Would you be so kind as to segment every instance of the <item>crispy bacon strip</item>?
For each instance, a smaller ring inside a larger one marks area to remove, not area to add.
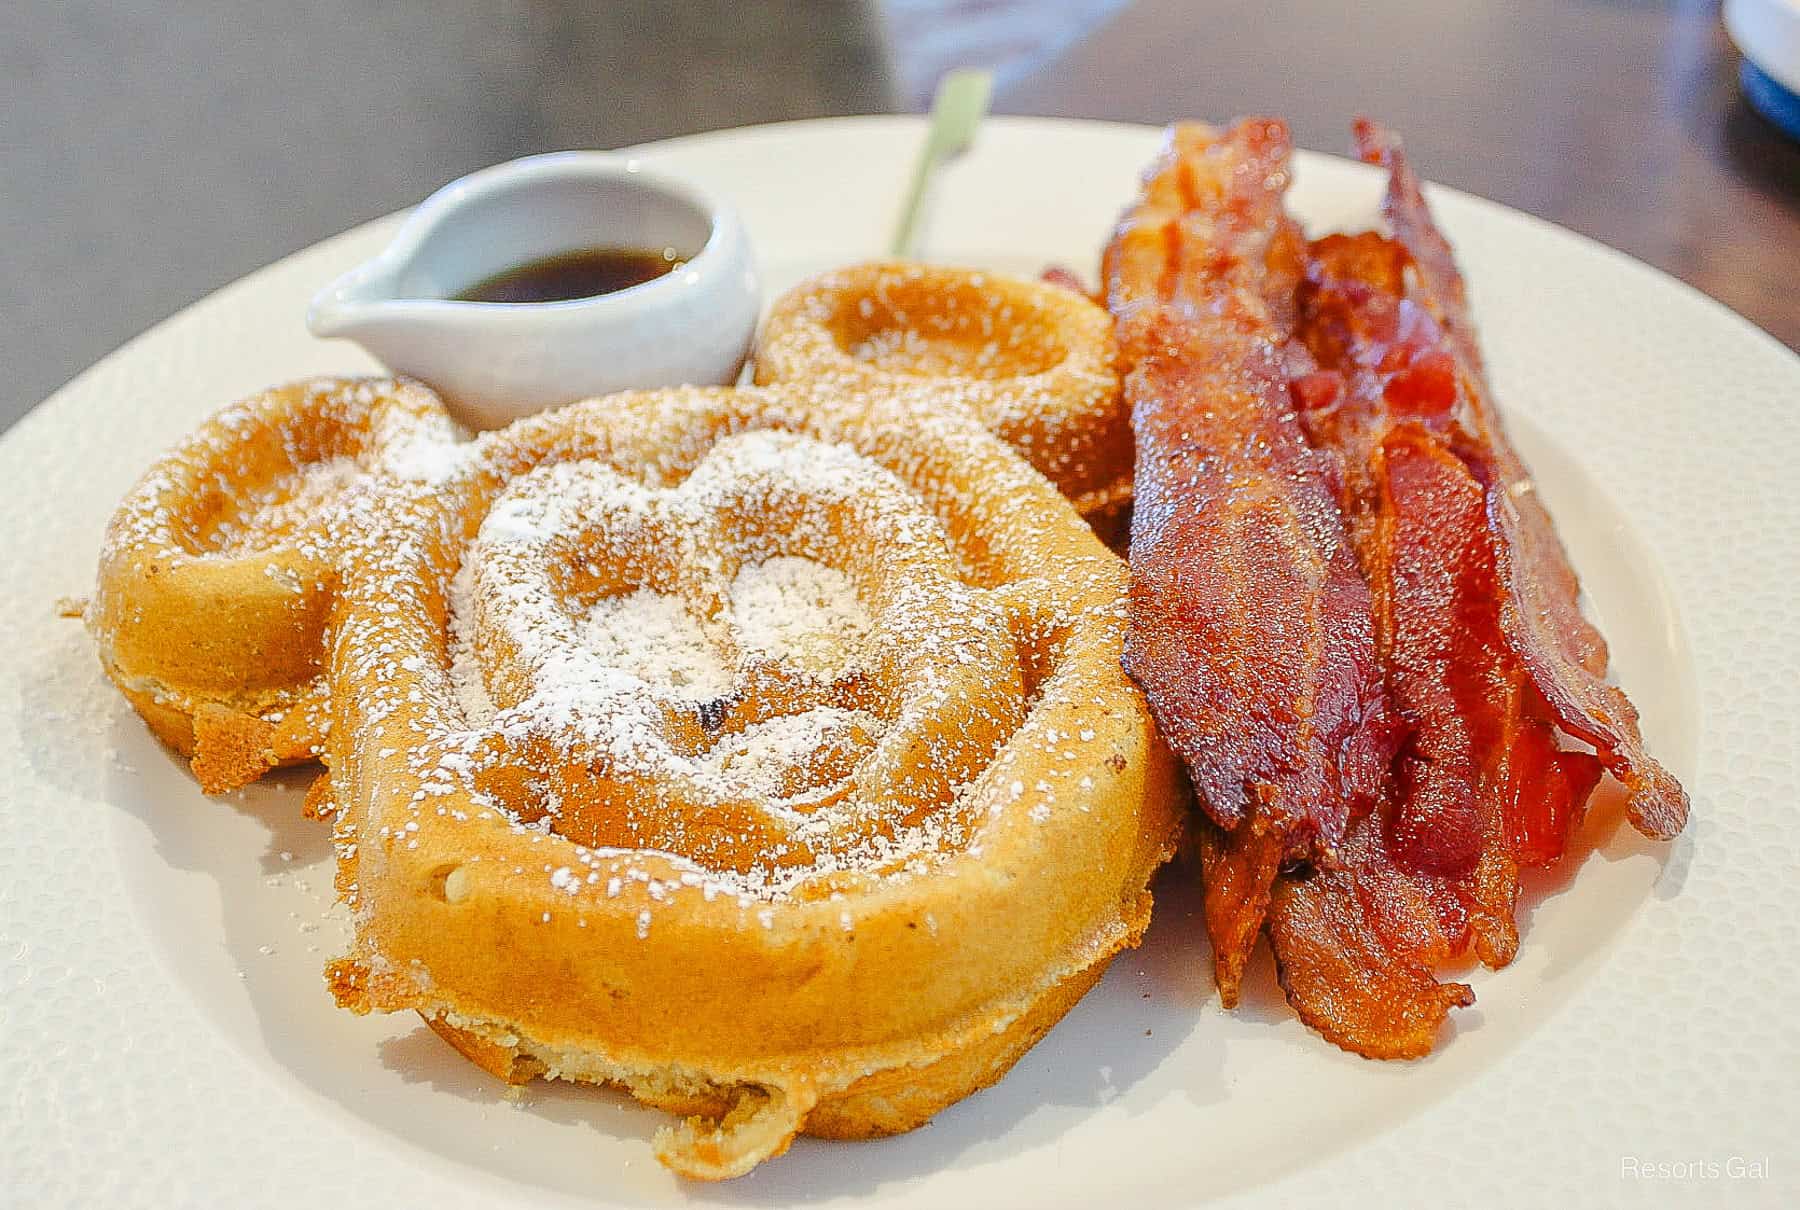
[[[1309,450],[1289,402],[1284,318],[1292,312],[1283,259],[1293,251],[1281,200],[1288,180],[1289,136],[1282,123],[1255,119],[1221,133],[1197,124],[1176,127],[1108,248],[1102,271],[1121,346],[1137,444],[1136,497],[1131,539],[1132,586],[1125,666],[1144,688],[1164,735],[1185,762],[1212,823],[1201,840],[1209,877],[1207,914],[1221,996],[1232,1004],[1280,862],[1304,857],[1330,867],[1351,821],[1376,795],[1398,739],[1374,648],[1369,598],[1318,458]]]
[[[1339,868],[1282,880],[1272,900],[1269,929],[1282,986],[1299,1017],[1329,1040],[1369,1059],[1417,1058],[1429,1052],[1448,1011],[1474,1002],[1466,984],[1438,984],[1432,968],[1465,949],[1474,924],[1465,889],[1504,887],[1504,920],[1510,927],[1514,874],[1493,795],[1482,795],[1483,763],[1475,736],[1459,716],[1458,665],[1483,649],[1482,637],[1498,630],[1490,597],[1488,626],[1466,615],[1493,585],[1465,556],[1485,551],[1481,490],[1424,429],[1412,421],[1394,429],[1377,407],[1364,406],[1338,416],[1347,431],[1368,436],[1368,446],[1337,445],[1368,495],[1347,498],[1362,537],[1359,550],[1375,591],[1377,627],[1397,705],[1415,726],[1392,790],[1354,833]]]
[[[1377,642],[1395,703],[1413,731],[1398,761],[1387,841],[1399,867],[1439,882],[1441,920],[1461,949],[1468,940],[1490,966],[1505,965],[1517,949],[1515,910],[1519,867],[1557,857],[1600,772],[1591,756],[1559,750],[1551,714],[1502,633],[1501,589],[1486,512],[1489,454],[1467,430],[1472,416],[1449,333],[1407,291],[1412,261],[1403,247],[1376,233],[1318,240],[1300,297],[1298,333],[1319,369],[1295,385],[1308,438],[1340,465],[1340,504],[1374,597]]]
[[[1300,1017],[1338,1045],[1372,1058],[1418,1057],[1429,1050],[1446,1013],[1474,999],[1463,984],[1438,986],[1431,968],[1472,948],[1491,967],[1511,961],[1519,939],[1514,919],[1520,866],[1561,854],[1571,824],[1600,776],[1593,756],[1559,750],[1548,712],[1500,633],[1496,570],[1485,525],[1485,489],[1440,436],[1409,420],[1390,428],[1370,457],[1379,523],[1369,526],[1368,564],[1377,596],[1376,618],[1396,703],[1416,729],[1398,764],[1393,792],[1357,830],[1338,869],[1280,882],[1270,907],[1270,934],[1283,987]]]
[[[1395,428],[1383,439],[1380,473],[1394,532],[1383,580],[1393,591],[1390,685],[1419,730],[1397,767],[1396,802],[1386,838],[1397,865],[1435,884],[1441,919],[1458,952],[1470,943],[1489,967],[1505,966],[1517,952],[1515,913],[1520,868],[1559,857],[1601,773],[1594,756],[1560,749],[1549,710],[1502,634],[1499,572],[1485,524],[1485,490],[1462,456],[1419,424]]]
[[[1670,823],[1667,775],[1643,754],[1628,701],[1604,682],[1605,641],[1579,611],[1579,584],[1491,401],[1460,275],[1394,140],[1365,122],[1357,128],[1363,151],[1393,169],[1386,209],[1397,240],[1371,233],[1318,240],[1299,297],[1297,333],[1312,363],[1293,383],[1307,437],[1334,462],[1345,520],[1373,594],[1377,641],[1394,702],[1412,730],[1389,793],[1354,838],[1339,869],[1279,883],[1271,905],[1270,932],[1284,988],[1300,1016],[1334,1042],[1370,1057],[1410,1057],[1428,1052],[1438,1024],[1468,989],[1437,986],[1431,968],[1472,948],[1490,967],[1509,963],[1517,951],[1516,904],[1520,869],[1559,858],[1606,761],[1661,824]],[[1623,723],[1604,744],[1581,713],[1591,705]],[[1557,723],[1600,748],[1600,757],[1561,748]]]
[[[1473,990],[1463,983],[1439,984],[1430,971],[1452,948],[1437,924],[1437,915],[1417,880],[1398,870],[1385,853],[1380,817],[1370,814],[1354,826],[1341,868],[1281,879],[1273,895],[1268,927],[1281,985],[1300,1019],[1338,1046],[1373,1059],[1419,1058],[1430,1051],[1448,1011],[1474,1003]]]
[[[1604,639],[1580,611],[1578,581],[1524,465],[1507,438],[1487,384],[1462,280],[1448,244],[1435,224],[1398,139],[1376,123],[1361,118],[1354,129],[1361,158],[1388,167],[1391,176],[1383,211],[1399,243],[1406,248],[1417,271],[1414,294],[1449,335],[1460,383],[1467,396],[1472,430],[1489,451],[1494,474],[1488,485],[1488,521],[1504,591],[1502,625],[1507,641],[1565,730],[1595,747],[1601,761],[1628,790],[1627,813],[1638,830],[1656,839],[1671,839],[1684,825],[1690,804],[1679,783],[1645,751],[1636,711],[1622,691],[1604,681],[1608,657]]]

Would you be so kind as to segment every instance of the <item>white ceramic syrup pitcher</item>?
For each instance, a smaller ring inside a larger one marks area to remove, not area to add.
[[[528,157],[482,170],[441,188],[412,212],[385,251],[326,286],[311,302],[306,322],[315,336],[352,338],[395,372],[418,378],[438,390],[457,419],[477,429],[493,428],[547,407],[617,390],[685,384],[720,384],[735,381],[750,351],[761,301],[752,253],[736,211],[686,182],[645,169],[635,159],[603,153],[569,152]],[[616,292],[564,301],[513,303],[459,301],[453,296],[508,270],[560,254],[596,248],[670,249],[682,264],[672,272]]]

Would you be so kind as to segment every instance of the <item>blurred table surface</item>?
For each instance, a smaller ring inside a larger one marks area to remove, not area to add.
[[[680,5],[544,0],[321,0],[305,6],[242,5],[233,0],[70,0],[58,5],[13,5],[0,52],[0,429],[105,352],[193,300],[277,257],[416,200],[441,182],[493,161],[560,147],[607,147],[739,124],[898,108],[909,46],[894,44],[879,5],[857,0],[692,0]],[[1367,0],[1354,6],[1310,0],[1138,0],[1060,52],[1013,59],[996,97],[1000,111],[1145,121],[1269,112],[1289,117],[1301,146],[1343,151],[1351,114],[1371,113],[1402,131],[1427,176],[1560,222],[1682,277],[1800,349],[1800,150],[1744,106],[1715,4],[1624,0]],[[1035,0],[909,0],[908,29],[941,7],[942,20],[992,28],[996,5],[1029,32]]]
[[[1354,6],[1282,0],[1141,0],[1053,63],[1006,91],[1004,107],[1012,111],[1161,123],[1183,114],[1220,118],[1264,111],[1288,118],[1300,146],[1343,153],[1352,115],[1374,115],[1402,133],[1421,174],[1570,227],[1680,277],[1800,350],[1800,148],[1746,105],[1737,86],[1738,57],[1723,29],[1716,3],[1672,0],[1363,0]]]

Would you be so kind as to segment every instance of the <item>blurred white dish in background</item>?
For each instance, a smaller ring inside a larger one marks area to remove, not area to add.
[[[1800,0],[1725,0],[1723,12],[1726,28],[1741,52],[1759,68],[1790,92],[1800,93]]]
[[[684,180],[645,169],[637,159],[596,152],[567,152],[529,157],[484,169],[446,185],[416,208],[384,251],[336,279],[312,299],[306,322],[316,336],[354,339],[394,371],[421,379],[439,390],[458,419],[477,429],[493,428],[547,407],[620,389],[733,382],[747,357],[761,303],[751,246],[735,211]],[[671,248],[684,263],[672,272],[618,292],[560,301],[513,303],[465,302],[453,296],[496,275],[552,256],[594,248]]]

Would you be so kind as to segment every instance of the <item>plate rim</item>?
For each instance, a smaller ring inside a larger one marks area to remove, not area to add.
[[[254,291],[262,281],[299,258],[312,256],[340,242],[367,236],[371,229],[396,222],[404,210],[367,221],[279,258],[186,305],[122,344],[28,410],[0,438],[0,452],[25,439],[14,435],[55,421],[53,405],[142,345],[155,341],[167,328],[232,291]],[[1743,326],[1768,346],[1786,356],[1786,370],[1800,373],[1800,356],[1747,319],[1696,288],[1609,245],[1533,215],[1463,191],[1431,185],[1431,193],[1453,195],[1506,222],[1519,220],[1598,250],[1609,261],[1661,279],[1664,288],[1672,284],[1684,294]],[[850,117],[812,119],[709,131],[621,149],[630,152],[663,152],[673,149],[691,150],[711,142],[735,141],[747,132],[758,132],[759,137],[777,137],[800,128],[840,127],[855,123],[896,124],[922,131],[924,120],[911,115],[861,115]],[[991,120],[1005,126],[1036,127],[1071,127],[1120,130],[1141,138],[1159,128],[1140,124],[1063,118],[999,117]],[[1704,757],[1706,736],[1714,724],[1701,701],[1703,731],[1698,742]],[[1316,156],[1348,164],[1355,162],[1318,152],[1304,152],[1301,164]],[[1253,1194],[1270,1192],[1292,1183],[1284,1180],[1251,1190]],[[1658,573],[1672,581],[1674,576],[1666,559],[1657,559]],[[1334,1165],[1334,1159],[1308,1169],[1316,1173]],[[1691,622],[1685,610],[1681,616],[1693,639]],[[1376,175],[1379,170],[1358,165],[1359,170]]]

